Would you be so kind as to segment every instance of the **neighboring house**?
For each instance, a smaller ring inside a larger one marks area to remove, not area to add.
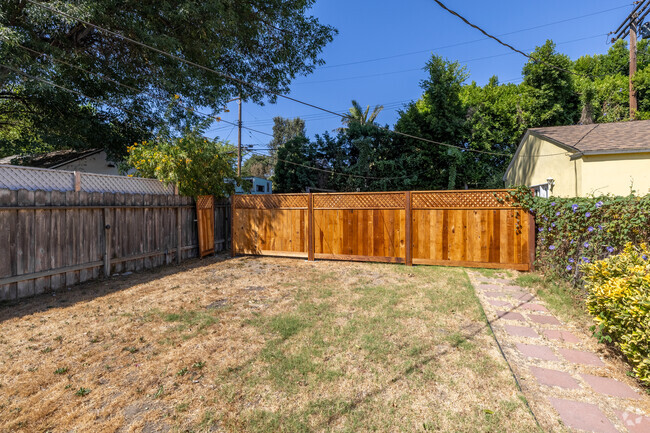
[[[252,186],[251,190],[245,192],[241,186],[236,186],[235,192],[238,194],[250,193],[251,194],[272,194],[272,182],[266,179],[257,177],[246,177],[242,179],[252,182]]]
[[[55,169],[101,174],[119,175],[117,164],[107,159],[107,155],[105,151],[101,149],[94,149],[81,151],[71,150],[61,150],[33,156],[20,156],[16,155],[0,159],[0,164],[22,165],[31,167]]]
[[[625,122],[537,128],[529,129],[523,138],[504,176],[506,186],[526,185],[534,189],[539,196],[546,197],[552,196],[575,197],[606,194],[629,195],[632,188],[639,196],[650,193],[650,120]]]

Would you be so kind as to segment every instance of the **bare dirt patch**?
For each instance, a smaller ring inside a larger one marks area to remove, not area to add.
[[[217,257],[176,267],[92,283],[64,292],[0,307],[0,431],[104,431],[108,432],[209,431],[253,432],[387,431],[529,432],[537,429],[486,327],[478,302],[463,270],[359,263],[311,262],[290,259]]]

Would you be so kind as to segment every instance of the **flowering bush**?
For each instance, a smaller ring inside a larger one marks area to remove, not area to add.
[[[582,266],[585,284],[588,290],[587,307],[599,325],[599,333],[619,347],[632,366],[637,378],[650,386],[650,260],[650,252],[643,243],[639,248],[627,243],[622,253],[594,263]]]
[[[644,197],[628,196],[605,196],[589,198],[545,198],[533,197],[528,188],[522,187],[511,193],[516,204],[532,211],[536,220],[536,267],[542,271],[555,274],[576,284],[580,282],[581,272],[580,265],[592,263],[622,251],[627,242],[638,244],[650,241],[650,195]]]
[[[234,192],[233,180],[241,182],[237,177],[234,169],[236,150],[232,145],[207,139],[198,132],[187,131],[182,137],[163,137],[154,142],[146,141],[136,143],[128,148],[128,156],[125,162],[127,168],[134,168],[137,176],[157,179],[168,184],[178,184],[180,194],[195,197],[199,195],[214,195],[219,199]]]

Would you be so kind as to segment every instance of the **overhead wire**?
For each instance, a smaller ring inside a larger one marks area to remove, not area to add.
[[[326,69],[379,61],[419,54],[450,48],[471,44],[478,42],[489,40],[489,38],[483,38],[437,47],[426,50],[422,50],[399,54],[377,58],[332,65],[323,66],[317,69]],[[630,3],[625,5],[616,7],[583,15],[552,22],[544,24],[499,34],[498,36],[506,36],[514,34],[537,29],[580,19],[605,13],[629,7]]]
[[[153,51],[186,64],[218,75],[238,83],[272,95],[292,101],[342,118],[346,118],[346,115],[303,101],[297,99],[246,81],[178,56],[125,36],[119,33],[104,28],[34,0],[25,0],[28,2],[57,14],[68,18],[72,20],[76,20],[86,25],[142,47],[147,48]],[[464,147],[429,139],[398,131],[394,131],[387,127],[377,126],[377,128],[401,136],[428,143],[450,148],[454,148],[463,151],[498,156],[506,156],[510,157],[513,155],[499,152],[486,151]],[[532,59],[532,57],[501,41],[468,21],[442,4],[439,0],[434,0],[447,10],[456,15],[473,27],[478,29],[487,36],[498,41],[508,47]],[[254,131],[262,134],[271,135],[260,131]],[[552,67],[562,69],[554,65],[548,64]],[[565,70],[574,73],[576,72]]]
[[[594,76],[586,74],[582,74],[553,64],[542,59],[539,59],[503,41],[498,37],[491,34],[479,26],[474,24],[459,13],[451,9],[439,0],[432,0],[442,8],[451,14],[457,17],[469,26],[477,30],[489,38],[517,53],[535,62],[541,63],[547,66],[560,71],[565,72],[584,78],[598,78],[601,76]],[[33,0],[26,0],[31,1]]]

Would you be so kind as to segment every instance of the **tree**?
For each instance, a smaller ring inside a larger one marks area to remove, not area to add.
[[[316,153],[313,145],[303,136],[298,136],[289,140],[280,147],[277,152],[277,162],[274,170],[273,187],[274,191],[280,193],[293,193],[304,192],[306,187],[314,187],[317,183],[317,176],[316,171],[310,168],[315,166],[314,162],[316,157]]]
[[[291,119],[278,116],[273,118],[274,124],[272,134],[273,132],[273,137],[269,145],[272,153],[275,153],[280,147],[293,138],[306,135],[305,128],[305,121],[298,117]]]
[[[352,100],[352,106],[349,110],[349,114],[345,115],[342,119],[343,127],[349,127],[350,123],[355,122],[361,124],[361,125],[372,124],[374,123],[377,117],[383,109],[383,105],[376,105],[371,113],[369,104],[364,111],[364,109],[361,106],[356,100]]]
[[[271,175],[273,166],[270,156],[260,155],[251,155],[244,163],[242,167],[242,176],[247,177],[252,176],[254,177],[267,178]]]
[[[311,73],[322,61],[319,57],[322,48],[333,39],[334,29],[320,23],[308,13],[315,0],[284,1],[280,0],[254,0],[243,2],[224,0],[151,2],[131,0],[82,2],[67,0],[46,3],[58,10],[220,72],[215,74],[183,63],[26,1],[0,0],[0,33],[4,41],[0,45],[0,56],[6,64],[34,77],[46,79],[104,102],[97,103],[79,96],[54,98],[66,104],[43,104],[51,93],[62,94],[66,91],[34,82],[11,70],[0,67],[0,111],[6,120],[0,126],[5,140],[47,144],[51,146],[69,145],[80,146],[107,125],[109,129],[116,125],[114,133],[133,123],[142,124],[164,111],[169,100],[178,94],[185,107],[209,107],[216,112],[230,98],[241,93],[245,99],[260,102],[276,98],[262,88],[278,93],[287,93],[294,77]],[[79,124],[71,123],[78,130],[69,132],[80,139],[65,141],[51,122],[41,122],[57,115],[52,112],[60,112],[65,117],[76,118]],[[134,118],[107,105],[118,105],[136,113]],[[18,44],[67,63],[56,63],[52,58],[27,51]],[[121,148],[109,149],[117,155],[125,153],[126,135]],[[224,73],[254,84],[249,86],[227,78]],[[175,115],[182,118],[186,111],[178,104]],[[110,81],[102,80],[101,75],[129,86],[124,87]],[[99,138],[90,145],[101,143],[105,134],[96,134]],[[152,133],[152,126],[146,125],[145,131]]]
[[[419,100],[408,105],[405,111],[400,111],[400,117],[395,127],[400,132],[459,147],[465,147],[468,130],[466,111],[460,96],[463,83],[468,76],[465,68],[458,63],[445,60],[441,57],[434,55],[427,63],[425,69],[430,76],[420,83],[424,93]],[[459,167],[457,154],[448,152],[449,147],[425,142],[407,137],[401,144],[401,166],[408,167],[412,179],[406,183],[413,189],[439,189],[464,187],[464,179],[456,173],[450,172],[450,166]]]
[[[576,123],[580,116],[578,97],[573,80],[574,76],[571,71],[573,65],[568,56],[555,52],[555,44],[548,39],[545,44],[535,49],[531,54],[531,58],[522,69],[524,80],[521,86],[523,96],[522,101],[522,107],[524,115],[524,120],[527,127],[535,127],[567,125]]]

